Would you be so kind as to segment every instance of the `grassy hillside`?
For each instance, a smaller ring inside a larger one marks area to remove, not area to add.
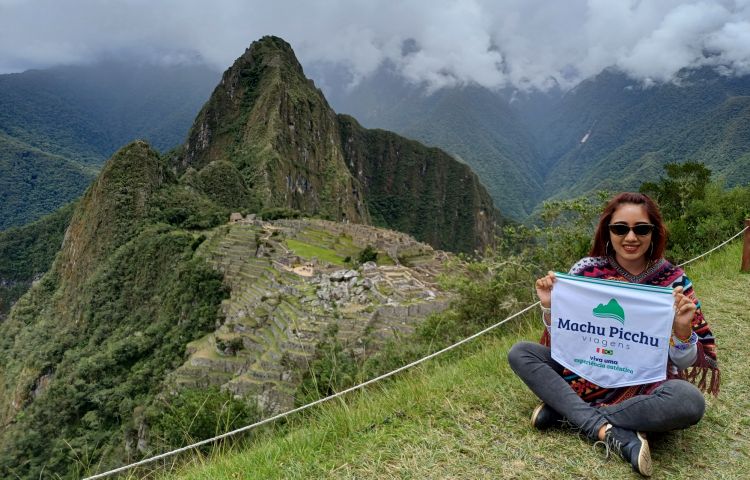
[[[294,416],[287,424],[265,430],[245,448],[208,457],[193,454],[187,466],[172,469],[167,478],[191,479],[291,478],[638,478],[622,460],[607,460],[587,442],[568,432],[540,433],[531,429],[527,419],[537,400],[511,372],[505,357],[511,345],[521,339],[535,340],[539,329],[535,315],[502,327],[499,335],[481,339],[461,353],[431,362],[390,382],[350,396],[344,401],[318,408],[306,415]],[[750,309],[750,297],[737,294],[750,288],[750,275],[738,273],[742,244],[736,243],[687,268],[718,340],[722,374],[722,391],[719,399],[710,398],[706,416],[699,426],[650,439],[657,478],[744,477],[750,449],[746,413],[750,405],[745,391],[750,379],[745,363],[750,350],[746,340],[750,332],[745,313]]]

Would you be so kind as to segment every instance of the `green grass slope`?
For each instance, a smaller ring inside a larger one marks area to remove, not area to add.
[[[292,419],[288,424],[263,431],[246,449],[205,457],[194,453],[187,466],[170,471],[169,478],[200,479],[287,478],[639,478],[620,459],[607,460],[587,442],[568,432],[540,433],[529,428],[529,414],[538,401],[512,373],[505,358],[510,347],[521,339],[535,340],[539,329],[535,315],[502,327],[500,335],[481,339],[460,353],[429,362],[387,384],[383,384]],[[745,313],[750,309],[750,297],[739,293],[750,289],[750,276],[738,273],[742,244],[736,243],[687,268],[718,340],[722,374],[722,395],[709,399],[706,417],[698,426],[650,439],[656,478],[744,478],[750,452],[750,437],[747,433],[750,399],[746,394],[750,373],[745,367],[750,348],[746,340],[750,332]]]

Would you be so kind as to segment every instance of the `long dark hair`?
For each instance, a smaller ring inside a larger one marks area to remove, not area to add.
[[[607,244],[610,240],[610,233],[608,227],[611,221],[613,214],[618,207],[623,204],[628,204],[643,205],[647,212],[650,221],[655,227],[651,237],[653,248],[648,250],[647,257],[652,261],[660,259],[663,255],[666,247],[667,235],[667,231],[658,205],[648,196],[641,193],[625,192],[617,195],[611,199],[605,207],[600,217],[594,236],[594,242],[589,254],[591,256],[604,256],[608,255],[607,248]]]

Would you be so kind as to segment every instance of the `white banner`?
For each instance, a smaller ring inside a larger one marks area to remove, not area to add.
[[[552,290],[551,319],[551,353],[554,360],[580,376],[601,387],[610,388],[651,383],[665,379],[669,345],[674,313],[673,307],[674,301],[671,288],[600,279],[556,273],[557,280]]]

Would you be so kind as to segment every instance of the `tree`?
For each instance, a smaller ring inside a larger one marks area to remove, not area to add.
[[[674,163],[669,163],[664,166],[667,176],[656,182],[646,182],[641,185],[640,192],[649,195],[658,202],[665,216],[684,219],[688,214],[688,205],[691,201],[704,199],[707,185],[709,184],[712,172],[704,164],[696,162],[687,162],[682,164]]]

